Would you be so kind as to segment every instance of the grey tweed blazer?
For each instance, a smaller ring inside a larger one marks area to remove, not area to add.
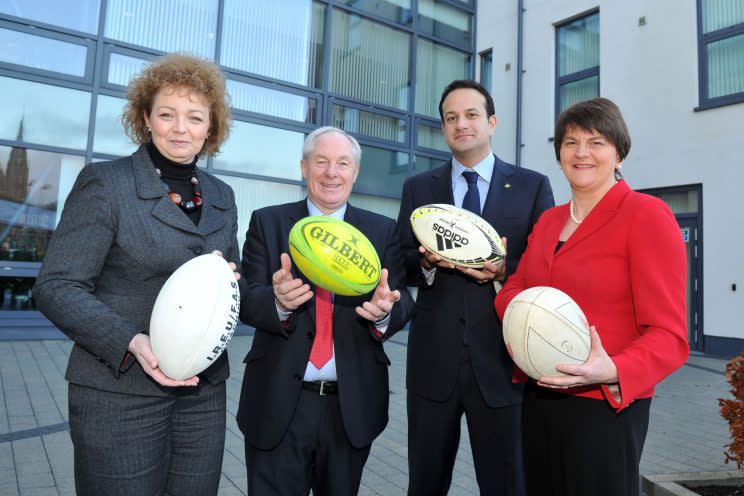
[[[168,197],[145,148],[141,147],[131,156],[112,161],[89,164],[80,173],[66,201],[59,224],[49,243],[33,293],[37,305],[44,315],[75,343],[69,359],[66,379],[72,383],[108,391],[157,396],[168,394],[170,388],[162,387],[149,378],[127,351],[129,342],[137,333],[148,330],[151,311],[160,289],[169,276],[182,264],[196,256],[220,249],[227,261],[239,262],[237,239],[237,214],[233,192],[228,185],[202,170],[197,171],[204,201],[199,226],[195,225]],[[227,359],[224,355],[200,376],[212,383],[224,382],[229,374]]]

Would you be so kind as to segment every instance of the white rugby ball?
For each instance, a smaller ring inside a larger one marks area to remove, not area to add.
[[[499,235],[489,223],[479,216],[469,211],[447,204],[430,204],[418,208],[413,211],[410,218],[412,229],[419,242],[428,250],[439,255],[445,260],[464,267],[482,268],[486,262],[495,263],[504,258],[505,248]]]
[[[220,255],[206,254],[192,259],[182,265],[171,275],[161,289],[154,305],[150,323],[150,337],[152,349],[159,361],[159,368],[171,379],[182,380],[193,377],[207,368],[221,355],[234,333],[238,322],[240,302],[239,286],[229,265]]]
[[[507,349],[516,365],[529,376],[535,379],[545,376],[565,375],[555,370],[557,364],[581,364],[587,359],[590,349],[590,334],[588,322],[582,310],[568,295],[556,288],[540,286],[527,289],[519,293],[507,306],[503,321],[503,335]]]

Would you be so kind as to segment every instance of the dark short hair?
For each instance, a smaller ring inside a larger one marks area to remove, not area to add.
[[[165,88],[177,90],[183,88],[203,98],[210,108],[210,123],[209,134],[200,153],[206,155],[216,155],[221,145],[228,137],[230,128],[230,100],[226,91],[224,75],[214,62],[187,53],[170,53],[155,60],[130,81],[127,94],[127,102],[121,119],[127,134],[135,144],[144,144],[152,138],[144,120],[144,115],[151,112],[154,99],[158,92]]]
[[[626,125],[620,110],[615,103],[606,98],[599,97],[574,104],[563,111],[559,116],[555,125],[554,144],[556,158],[560,163],[560,152],[565,134],[570,127],[577,127],[587,132],[595,131],[603,136],[615,146],[620,161],[624,160],[631,148],[631,139]]]
[[[439,110],[440,118],[443,122],[443,103],[447,96],[453,91],[459,89],[474,89],[483,95],[485,99],[485,107],[488,119],[489,117],[495,115],[495,108],[493,100],[491,96],[484,86],[477,82],[472,80],[455,80],[448,85],[444,90],[441,96],[439,104]]]

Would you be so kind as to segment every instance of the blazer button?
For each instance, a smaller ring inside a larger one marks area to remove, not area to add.
[[[201,246],[197,246],[193,248],[192,249],[193,253],[197,255],[199,255],[203,253],[203,249]]]
[[[303,379],[297,374],[296,375],[295,373],[294,378],[296,381],[300,381]]]

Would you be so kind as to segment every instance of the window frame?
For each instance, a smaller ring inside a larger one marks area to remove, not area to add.
[[[554,36],[555,50],[555,65],[554,114],[556,120],[561,112],[561,86],[597,76],[598,89],[601,89],[601,84],[600,65],[599,65],[579,71],[561,76],[559,64],[560,54],[559,33],[560,29],[579,21],[600,13],[599,8],[595,8],[564,20],[558,23],[554,24],[555,32]],[[599,90],[597,97],[602,93]]]
[[[734,104],[744,102],[744,91],[723,96],[710,98],[707,96],[709,88],[708,69],[708,60],[707,49],[710,44],[738,36],[744,35],[744,22],[743,22],[707,33],[703,33],[703,0],[696,0],[697,12],[697,31],[698,53],[698,78],[699,98],[698,105],[693,111],[705,110]]]

